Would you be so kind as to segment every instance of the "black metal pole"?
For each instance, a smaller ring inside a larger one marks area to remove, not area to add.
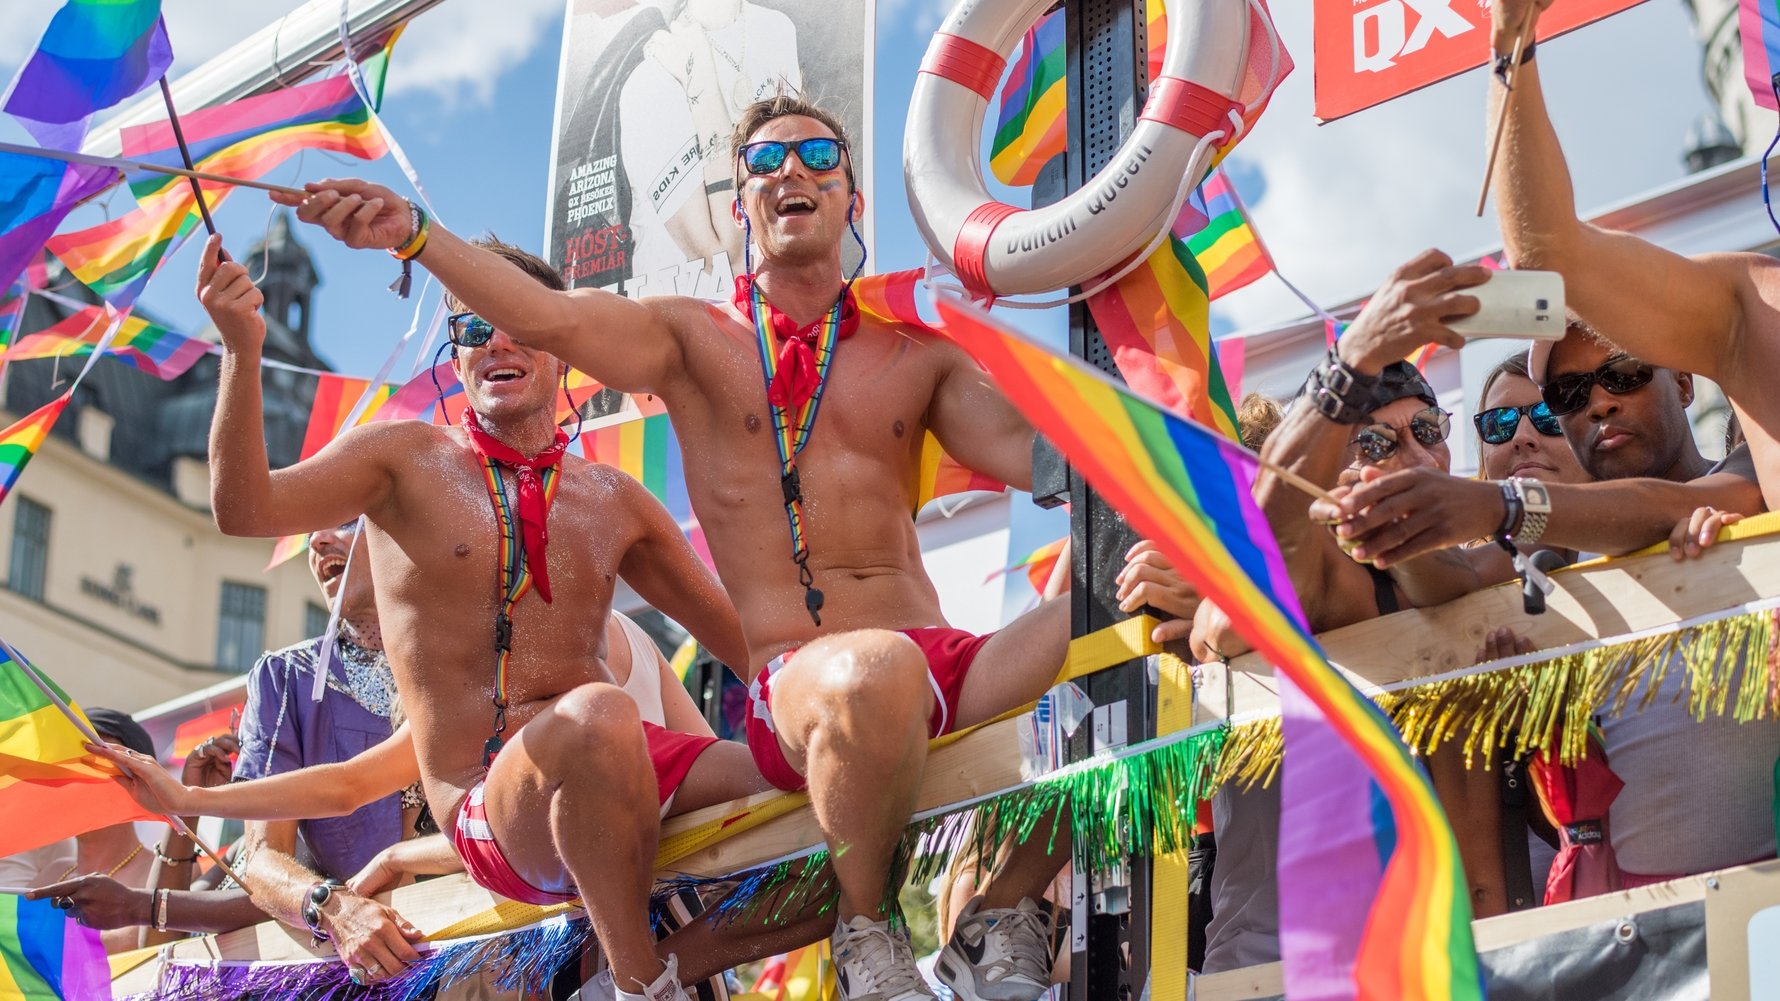
[[[172,131],[182,156],[185,167],[189,170],[197,170],[189,150],[173,101],[171,90],[164,75],[158,83],[163,97]],[[188,179],[193,191],[204,225],[210,234],[215,235],[217,230],[207,205],[206,199],[199,180],[194,177]]]

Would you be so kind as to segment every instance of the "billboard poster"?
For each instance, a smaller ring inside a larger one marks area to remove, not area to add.
[[[1351,114],[1483,65],[1491,59],[1491,26],[1488,0],[1314,0],[1314,113],[1323,123]],[[1554,5],[1540,17],[1536,36],[1540,42],[1637,5],[1643,0],[1568,0]]]
[[[840,117],[853,144],[853,163],[868,204],[863,233],[869,247],[871,195],[869,171],[873,0],[568,0],[557,96],[546,225],[548,256],[572,287],[599,287],[636,297],[679,294],[725,299],[743,265],[742,233],[733,220],[734,176],[728,141],[736,117],[753,101],[784,91],[813,101]],[[850,271],[859,253],[848,245],[844,262]]]

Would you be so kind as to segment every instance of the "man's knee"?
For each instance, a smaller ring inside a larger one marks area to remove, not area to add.
[[[796,693],[799,699],[808,699],[825,710],[877,714],[900,711],[925,711],[930,705],[931,686],[926,660],[918,647],[903,634],[886,630],[862,630],[821,640],[799,651],[785,670],[785,683],[774,677],[774,692]]]
[[[534,757],[547,769],[556,764],[563,770],[582,772],[598,770],[609,764],[630,764],[634,758],[647,759],[647,750],[635,701],[622,689],[606,684],[587,684],[563,695],[527,728],[536,730],[537,741],[529,742]]]

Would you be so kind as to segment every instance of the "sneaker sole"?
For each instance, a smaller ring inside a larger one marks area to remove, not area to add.
[[[1002,1001],[978,992],[973,968],[964,957],[957,955],[948,947],[941,952],[934,965],[935,974],[953,994],[956,1001]],[[1041,988],[1036,993],[1020,996],[1021,1001],[1034,1001],[1045,996],[1048,988]]]

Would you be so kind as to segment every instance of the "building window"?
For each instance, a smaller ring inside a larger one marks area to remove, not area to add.
[[[328,608],[313,602],[306,602],[305,607],[304,628],[303,637],[318,637],[325,634],[331,616]]]
[[[48,507],[19,495],[10,559],[9,580],[11,589],[23,595],[40,601],[44,599],[51,513]]]
[[[217,650],[217,665],[226,670],[247,671],[264,650],[266,590],[262,587],[224,581],[222,585]]]

